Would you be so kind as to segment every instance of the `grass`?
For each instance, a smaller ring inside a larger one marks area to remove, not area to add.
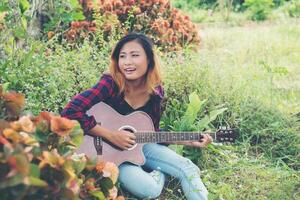
[[[299,154],[300,124],[296,116],[300,111],[300,66],[300,19],[287,19],[260,23],[249,22],[235,27],[230,23],[209,23],[199,24],[202,40],[201,48],[198,53],[192,53],[188,50],[180,56],[172,56],[163,59],[163,70],[165,77],[165,84],[168,100],[172,103],[167,104],[164,124],[170,123],[177,120],[182,114],[185,107],[184,104],[176,103],[175,99],[186,102],[186,98],[181,98],[194,90],[199,94],[201,100],[208,99],[210,104],[217,105],[226,104],[231,112],[229,119],[224,116],[220,123],[226,122],[238,126],[241,136],[240,142],[232,149],[226,150],[217,148],[221,154],[217,154],[209,149],[202,151],[198,164],[203,171],[202,177],[210,193],[209,199],[299,199],[300,195],[299,184],[300,179],[299,168],[300,160]],[[173,197],[172,187],[164,191],[163,197],[170,195],[170,199],[185,199],[181,196]]]
[[[214,25],[208,26],[203,26],[199,25],[202,33],[202,47],[199,53],[199,64],[203,66],[209,66],[211,73],[211,83],[221,90],[229,91],[227,87],[232,87],[232,91],[238,90],[241,96],[249,96],[254,95],[262,101],[273,105],[283,111],[295,114],[300,112],[300,103],[299,99],[300,95],[300,69],[299,67],[300,59],[299,55],[300,51],[300,27],[299,20],[290,20],[278,23],[249,24],[242,27],[235,27],[227,26],[220,28]]]

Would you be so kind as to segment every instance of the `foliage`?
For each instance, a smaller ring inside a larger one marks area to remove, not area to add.
[[[300,125],[297,119],[287,117],[276,110],[268,107],[253,100],[249,100],[240,105],[240,121],[239,125],[242,139],[251,143],[251,148],[255,154],[263,154],[271,159],[276,159],[278,163],[283,162],[295,169],[298,170],[300,169],[300,162],[299,164],[300,156],[300,147],[299,145],[300,141],[300,137],[297,132],[299,129]]]
[[[300,17],[300,1],[298,0],[294,0],[290,1],[288,4],[287,2],[287,6],[286,9],[289,15],[289,16],[294,17]]]
[[[241,0],[240,0],[175,0],[171,1],[175,7],[181,9],[185,10],[190,9],[200,9],[198,8],[205,9],[215,9],[219,6],[218,5],[223,3],[226,1],[229,3],[229,2],[234,5],[232,6],[238,7],[242,6],[240,5],[245,1]]]
[[[44,25],[43,30],[45,32],[53,31],[55,32],[65,30],[69,25],[72,21],[84,20],[86,18],[84,17],[82,8],[78,0],[68,0],[66,1],[61,0],[57,1],[53,1],[53,5],[48,5],[48,8],[44,7],[44,12],[42,13],[47,19]]]
[[[273,166],[261,158],[259,159],[244,158],[241,154],[239,158],[225,163],[221,166],[208,169],[203,172],[203,177],[202,178],[206,185],[209,191],[209,199],[215,200],[220,199],[247,199],[251,200],[260,199],[272,199],[276,200],[287,199],[299,199],[299,184],[300,178],[298,174],[280,167]],[[214,153],[210,156],[213,157]]]
[[[244,5],[249,9],[250,13],[250,18],[253,20],[257,21],[261,21],[267,19],[269,14],[270,14],[271,8],[274,4],[272,0],[245,0],[245,1]]]
[[[155,44],[163,50],[170,51],[180,49],[187,45],[199,45],[200,39],[197,30],[194,24],[190,21],[189,17],[185,15],[177,9],[171,8],[170,3],[166,0],[137,1],[135,0],[130,1],[118,0],[109,1],[105,0],[99,1],[97,5],[91,0],[84,1],[81,1],[88,21],[92,22],[96,17],[91,13],[96,13],[96,16],[100,17],[102,22],[94,25],[97,30],[102,30],[104,35],[106,36],[110,35],[112,31],[116,31],[122,35],[127,32],[132,32],[132,31],[144,33],[148,35],[154,40]],[[74,28],[71,27],[70,31],[74,33]],[[107,37],[104,38],[108,41]]]
[[[53,38],[52,40],[45,44],[38,42],[32,42],[26,50],[19,49],[15,52],[6,51],[6,58],[0,61],[0,74],[1,72],[0,82],[4,83],[8,83],[8,89],[12,89],[27,95],[27,110],[36,114],[41,110],[50,110],[54,112],[59,112],[71,97],[94,84],[99,79],[100,75],[108,66],[107,58],[112,47],[108,45],[100,51],[95,46],[91,49],[91,44],[86,40],[79,49],[71,46],[64,46],[66,42],[61,45],[57,43],[57,38]]]
[[[206,104],[207,100],[200,101],[199,96],[194,92],[189,95],[189,102],[186,106],[185,105],[186,109],[182,116],[177,116],[178,118],[174,120],[172,124],[168,124],[172,129],[174,131],[203,131],[209,129],[215,129],[211,123],[216,120],[217,116],[223,113],[226,109],[219,106],[216,106],[208,109]],[[202,154],[202,150],[190,147],[174,146],[175,149],[178,153],[183,154],[189,158],[195,163],[201,163],[203,167],[203,156],[198,156]],[[221,154],[217,147],[210,146],[209,149],[213,149]],[[167,125],[166,121],[164,121],[164,125]]]
[[[117,190],[115,185],[118,175],[118,168],[112,163],[101,161],[97,163],[89,158],[75,153],[83,138],[83,132],[78,122],[57,116],[47,112],[42,112],[37,116],[32,116],[26,115],[19,117],[21,110],[24,105],[24,95],[13,92],[4,92],[0,84],[0,108],[1,112],[0,129],[0,178],[1,182],[0,187],[1,199],[87,199],[105,199],[106,197],[112,199],[124,199],[121,197],[117,197]]]

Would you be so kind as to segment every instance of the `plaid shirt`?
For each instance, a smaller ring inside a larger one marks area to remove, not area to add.
[[[137,110],[146,112],[152,119],[156,131],[160,130],[159,129],[159,124],[161,113],[161,102],[163,98],[164,92],[162,86],[157,86],[155,92],[151,96],[147,103],[143,106],[134,110],[124,99],[124,94],[119,95],[119,91],[118,87],[115,82],[109,74],[104,74],[101,78],[99,82],[93,87],[73,97],[73,99],[69,102],[61,113],[61,116],[79,121],[80,124],[86,133],[97,124],[93,116],[89,116],[85,113],[94,105],[102,101],[109,105],[122,115],[126,115]]]

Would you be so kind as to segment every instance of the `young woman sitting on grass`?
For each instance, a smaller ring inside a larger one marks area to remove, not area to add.
[[[121,149],[126,150],[135,145],[135,135],[129,131],[121,130],[110,130],[96,123],[94,116],[88,116],[86,112],[94,105],[102,101],[109,105],[118,112],[123,115],[127,115],[135,111],[141,111],[145,112],[151,117],[156,131],[159,131],[159,124],[161,113],[161,102],[164,95],[159,67],[154,53],[152,41],[143,34],[131,33],[122,38],[116,45],[111,55],[111,59],[110,72],[102,75],[100,81],[93,87],[77,95],[70,101],[62,112],[62,116],[72,119],[78,120],[86,133],[104,138],[108,141]],[[192,200],[202,200],[207,199],[208,192],[201,180],[199,168],[188,159],[177,154],[166,146],[161,144],[153,143],[148,143],[143,146],[143,152],[145,156],[145,164],[140,166],[127,162],[122,163],[119,167],[119,181],[121,186],[139,199],[157,198],[161,194],[165,181],[165,175],[169,175],[179,179],[184,193],[187,199]],[[200,148],[205,147],[212,142],[212,138],[207,134],[200,141],[186,142],[180,142],[179,144],[189,145]]]

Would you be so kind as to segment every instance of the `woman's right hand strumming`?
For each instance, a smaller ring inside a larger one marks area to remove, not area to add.
[[[93,135],[102,137],[109,141],[118,147],[123,150],[126,150],[132,147],[135,143],[136,136],[132,133],[128,131],[122,130],[118,130],[112,131],[105,128],[97,124],[97,125],[90,130],[90,133]]]
[[[122,130],[118,130],[116,131],[112,131],[109,135],[107,139],[115,145],[124,150],[126,150],[130,148],[134,145],[135,145],[135,140],[136,136],[132,133],[127,131]]]

